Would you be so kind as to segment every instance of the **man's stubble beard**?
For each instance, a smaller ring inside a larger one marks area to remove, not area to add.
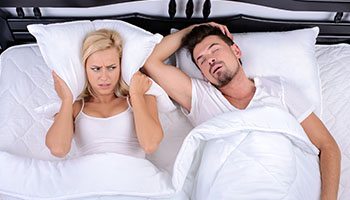
[[[220,88],[225,86],[232,80],[233,80],[238,73],[240,66],[238,66],[235,71],[232,71],[228,70],[224,71],[220,74],[218,74],[218,83],[214,85],[216,86],[214,87]]]

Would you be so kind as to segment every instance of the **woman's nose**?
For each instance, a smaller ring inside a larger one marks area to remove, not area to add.
[[[105,80],[108,78],[108,73],[107,69],[102,69],[100,79]]]

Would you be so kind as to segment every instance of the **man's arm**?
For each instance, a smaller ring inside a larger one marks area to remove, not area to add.
[[[336,142],[322,122],[314,113],[310,114],[301,124],[303,128],[313,144],[317,146],[320,151],[320,166],[322,185],[321,200],[336,200],[337,198],[338,189],[340,176],[340,163],[341,157],[339,148]]]
[[[192,88],[191,83],[191,79],[183,72],[177,68],[173,66],[165,64],[164,61],[180,48],[182,38],[191,31],[194,26],[190,26],[177,32],[169,35],[163,38],[161,42],[157,45],[150,56],[145,63],[144,67],[149,76],[157,82],[167,93],[171,97],[183,107],[190,111],[191,107]]]

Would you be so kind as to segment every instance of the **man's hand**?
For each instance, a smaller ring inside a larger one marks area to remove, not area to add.
[[[232,40],[233,40],[233,36],[232,35],[228,29],[227,26],[220,24],[219,24],[215,22],[208,22],[210,23],[198,24],[199,25],[203,25],[207,24],[211,26],[219,28],[224,34]]]

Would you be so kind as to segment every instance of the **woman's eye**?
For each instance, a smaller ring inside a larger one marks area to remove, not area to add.
[[[111,66],[113,67],[108,67],[109,72],[110,71],[112,71],[117,67],[115,66]]]
[[[93,67],[90,69],[96,72],[100,70],[100,67]]]

